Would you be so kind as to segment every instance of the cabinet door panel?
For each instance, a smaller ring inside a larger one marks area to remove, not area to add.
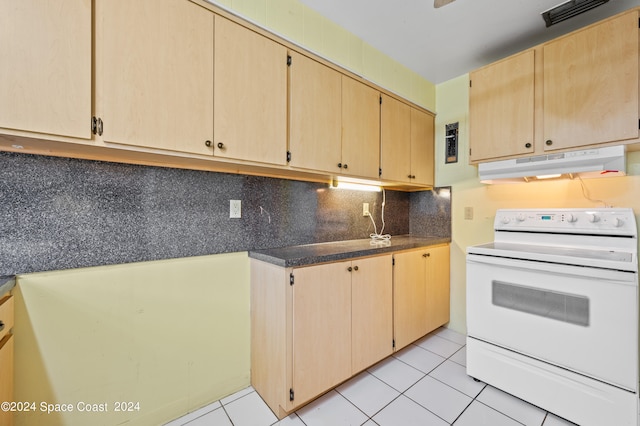
[[[14,345],[13,334],[9,334],[0,340],[0,401],[14,401]],[[4,425],[8,426],[13,425],[13,412],[2,410],[0,412],[0,425]]]
[[[427,283],[427,332],[434,330],[449,321],[450,315],[450,251],[449,246],[434,247],[428,250],[429,256],[427,263],[426,279]]]
[[[205,141],[213,139],[213,13],[191,2],[168,0],[101,0],[96,3],[97,63],[97,86],[102,106],[101,117],[104,122],[104,141],[117,143],[211,155],[211,148],[205,146]]]
[[[290,122],[289,149],[292,155],[291,166],[321,171],[339,172],[338,164],[341,160],[341,75],[336,71],[302,55],[291,51],[292,63],[289,70],[290,92]]]
[[[287,51],[285,47],[217,15],[215,19],[214,132],[214,155],[224,157],[284,165],[286,161],[287,127],[287,67],[286,63]],[[225,144],[223,149],[218,149],[218,143]]]
[[[425,260],[423,251],[413,251],[394,254],[395,264],[393,275],[394,289],[394,335],[397,351],[426,334],[427,312],[426,300],[427,296],[425,273]]]
[[[49,1],[37,0],[5,0],[0,3],[0,95],[0,127],[57,135],[91,139],[91,96],[92,2],[88,0]]]
[[[363,259],[353,261],[352,284],[352,366],[353,374],[361,371],[392,353],[393,328],[392,299],[392,256],[387,256]]]
[[[293,286],[293,316],[292,320],[293,380],[292,387],[295,393],[295,404],[303,403],[336,385],[351,375],[351,275],[347,270],[351,262],[342,262],[302,268],[294,270],[295,282]]]
[[[382,95],[381,116],[381,166],[382,172],[381,179],[403,182],[408,182],[410,173],[410,161],[411,157],[410,148],[410,135],[411,107],[386,95]]]
[[[545,145],[545,149],[559,149],[613,141],[638,138],[638,95],[639,67],[638,13],[629,13],[544,45],[544,139],[552,141],[552,145]]]
[[[529,50],[480,69],[470,74],[471,84],[469,97],[470,161],[476,161],[520,154],[530,153],[534,151],[534,50]]]
[[[377,179],[380,165],[380,108],[379,99],[380,93],[376,90],[347,76],[342,76],[342,163],[349,167],[344,170],[344,174]]]
[[[429,185],[434,185],[434,117],[421,111],[411,108],[411,175],[415,176],[411,182]]]

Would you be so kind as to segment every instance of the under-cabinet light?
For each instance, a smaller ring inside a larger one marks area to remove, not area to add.
[[[375,192],[381,192],[381,187],[376,185],[370,184],[365,184],[359,183],[338,181],[334,181],[330,187],[334,189],[345,189],[362,191]]]

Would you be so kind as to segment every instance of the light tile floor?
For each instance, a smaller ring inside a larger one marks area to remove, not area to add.
[[[481,382],[477,382],[466,375],[466,357],[465,336],[445,328],[440,328],[429,335],[356,376],[283,420],[279,421],[251,386],[169,423],[165,426],[267,426],[274,425],[291,426],[350,425],[379,426],[438,426],[442,425],[469,426],[566,426],[574,424]]]

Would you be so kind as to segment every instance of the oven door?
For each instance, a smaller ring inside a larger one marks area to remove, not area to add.
[[[637,274],[603,269],[467,254],[467,329],[470,336],[600,380],[631,391],[636,391],[638,384],[638,337]]]

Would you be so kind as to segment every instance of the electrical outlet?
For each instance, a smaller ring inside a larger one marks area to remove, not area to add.
[[[465,207],[464,210],[464,219],[467,220],[473,220],[474,210],[473,212],[473,207]]]
[[[365,216],[365,217],[370,215],[369,208],[369,203],[363,203],[363,216]]]
[[[230,200],[230,218],[241,218],[241,200]]]

